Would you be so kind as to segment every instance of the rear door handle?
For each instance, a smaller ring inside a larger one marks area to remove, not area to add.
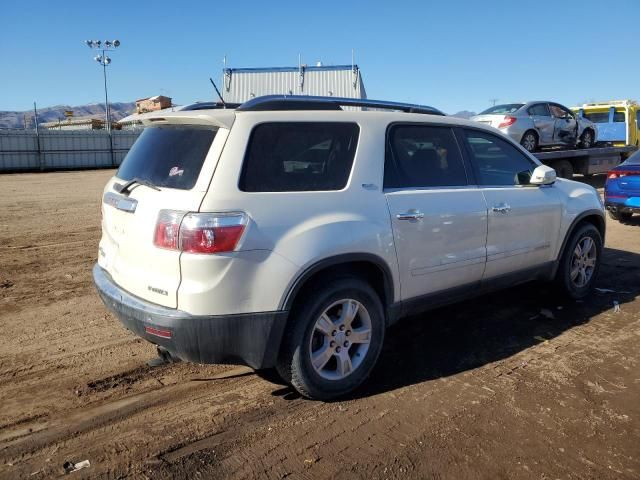
[[[507,214],[511,209],[510,205],[503,203],[498,204],[492,207],[492,211],[496,213]]]
[[[424,218],[424,213],[421,212],[417,210],[409,210],[409,211],[402,213],[396,215],[397,219],[400,220],[416,220]]]

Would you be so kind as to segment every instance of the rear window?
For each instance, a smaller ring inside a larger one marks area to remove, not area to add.
[[[622,165],[627,165],[625,166],[632,165],[640,165],[640,151],[636,151],[635,153],[630,156],[627,160],[622,163]]]
[[[609,121],[609,113],[608,111],[606,112],[586,112],[584,113],[584,117],[594,123],[608,123]]]
[[[278,122],[261,124],[253,129],[245,157],[239,187],[244,192],[267,192],[341,190],[346,186],[351,170],[359,136],[359,128],[357,124],[351,123],[325,122],[307,123]]]
[[[129,151],[119,169],[116,177],[126,181],[136,178],[147,180],[160,187],[164,187],[187,190],[193,188],[201,171],[205,158],[210,148],[217,131],[209,127],[189,126],[158,126],[145,129]]]
[[[615,111],[614,113],[614,117],[613,119],[614,123],[624,123],[626,119],[626,115],[624,111]]]
[[[523,104],[504,104],[502,105],[497,105],[489,108],[479,114],[479,115],[494,114],[509,114],[514,113],[525,105]]]

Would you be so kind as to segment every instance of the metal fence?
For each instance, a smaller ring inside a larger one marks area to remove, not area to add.
[[[10,130],[0,131],[0,172],[49,170],[60,169],[102,168],[119,166],[128,151],[142,130],[113,131],[111,133],[103,131],[63,131],[49,130],[37,132],[33,131]]]

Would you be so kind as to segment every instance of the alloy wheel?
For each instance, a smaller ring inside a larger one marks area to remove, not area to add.
[[[532,152],[535,150],[536,144],[536,140],[535,136],[531,133],[527,133],[529,134],[526,134],[522,141],[522,145],[527,151]]]
[[[356,370],[364,360],[369,349],[372,331],[372,324],[370,316],[366,308],[359,302],[353,299],[342,299],[332,304],[319,316],[314,325],[310,340],[310,358],[311,364],[316,373],[327,380],[342,380]]]
[[[582,288],[586,286],[590,281],[595,270],[597,258],[597,249],[594,241],[590,236],[585,236],[578,241],[574,250],[572,258],[570,276],[571,280],[575,287]]]

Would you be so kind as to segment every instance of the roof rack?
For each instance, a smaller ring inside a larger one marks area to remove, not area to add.
[[[376,100],[348,98],[335,97],[313,96],[268,95],[251,99],[239,106],[236,111],[267,111],[290,110],[342,110],[342,107],[362,107],[376,109],[380,109],[401,111],[409,113],[416,113],[436,115],[446,115],[438,109],[428,106]]]
[[[197,102],[192,104],[184,106],[179,110],[184,111],[189,111],[211,109],[234,109],[238,108],[241,104],[235,103],[226,103],[224,104],[220,102]]]

